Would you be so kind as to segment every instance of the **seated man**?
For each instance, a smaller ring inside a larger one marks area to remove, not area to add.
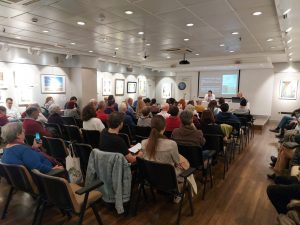
[[[151,127],[151,123],[152,115],[151,117],[150,107],[148,106],[144,106],[144,108],[142,110],[142,116],[138,119],[137,126],[144,127]]]
[[[124,113],[124,124],[129,126],[131,127],[135,127],[136,125],[132,117],[131,116],[127,114],[127,109],[128,111],[127,104],[124,102],[122,102],[119,107],[119,112]]]
[[[173,130],[171,138],[175,141],[180,145],[191,146],[197,146],[202,147],[205,143],[205,139],[201,130],[197,130],[194,124],[193,123],[193,113],[187,110],[184,110],[180,115],[181,124],[181,128],[176,128]]]
[[[160,115],[164,117],[165,119],[169,117],[171,115],[168,113],[169,109],[169,104],[167,103],[163,103],[161,107],[161,112],[160,112],[156,115]]]
[[[205,94],[204,100],[208,102],[212,101],[210,100],[215,100],[215,96],[212,92],[212,90],[208,90],[208,92],[209,93]]]
[[[6,107],[7,111],[6,113],[9,121],[17,121],[21,118],[21,114],[20,113],[17,109],[18,108],[13,107],[13,99],[11,98],[7,98],[6,101]]]
[[[275,129],[270,129],[271,132],[279,133],[280,131],[280,129],[284,129],[293,119],[296,115],[296,114],[300,113],[300,108],[299,108],[295,110],[294,110],[291,115],[292,116],[283,116],[282,118]]]
[[[132,163],[136,161],[136,157],[142,155],[142,154],[141,150],[137,155],[132,155],[128,150],[127,145],[123,139],[119,136],[118,135],[119,131],[122,129],[123,125],[124,118],[124,114],[119,112],[113,112],[109,115],[108,122],[108,129],[104,129],[101,133],[100,144],[100,150],[110,152],[120,153],[124,155],[128,162]]]
[[[240,102],[240,106],[239,108],[234,110],[233,113],[235,114],[244,115],[248,115],[250,114],[250,110],[246,107],[247,105],[247,101],[244,97],[243,100],[242,98]]]
[[[219,112],[216,116],[216,118],[217,122],[222,123],[222,122],[226,123],[235,123],[236,125],[236,127],[234,128],[239,129],[240,127],[240,121],[238,117],[234,115],[230,112],[228,112],[229,108],[229,105],[226,103],[225,103],[220,106],[221,112]]]

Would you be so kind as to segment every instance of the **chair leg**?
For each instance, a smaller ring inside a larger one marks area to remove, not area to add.
[[[38,197],[38,201],[35,212],[33,220],[32,225],[36,225],[37,223],[36,224],[38,217],[39,219],[40,209],[43,203],[41,197]]]
[[[36,223],[34,224],[38,225],[42,224],[43,215],[46,207],[47,202],[46,204],[46,202],[42,202],[40,208],[39,212],[40,211],[36,219]]]
[[[206,199],[205,198],[206,187],[207,177],[207,171],[204,171],[205,174],[204,179],[204,185],[203,189],[202,200]]]
[[[97,210],[97,208],[95,204],[92,204],[91,207],[93,211],[97,221],[99,225],[103,225],[102,219],[101,218]]]
[[[6,201],[2,214],[1,219],[3,220],[6,216],[9,204],[12,198],[13,193],[14,189],[15,188],[11,187]]]
[[[82,225],[82,223],[86,209],[88,197],[89,195],[89,193],[86,193],[85,196],[84,201],[81,207],[80,217],[78,223],[78,225]]]
[[[182,191],[182,193],[180,193],[181,200],[180,200],[178,212],[176,224],[179,225],[180,222],[181,214],[183,203],[184,198],[187,184],[187,177],[186,179],[185,177],[183,186]]]
[[[195,215],[194,214],[194,210],[192,200],[192,196],[191,192],[192,192],[190,185],[189,184],[189,188],[187,188],[189,203],[191,211],[191,216]]]
[[[213,186],[213,180],[212,171],[212,167],[210,163],[209,168],[210,177],[211,183],[210,181],[211,185],[211,189]]]
[[[140,184],[138,190],[138,194],[134,210],[133,214],[136,215],[137,213],[138,205],[140,198],[141,192],[144,191],[145,191],[143,185],[144,184]]]

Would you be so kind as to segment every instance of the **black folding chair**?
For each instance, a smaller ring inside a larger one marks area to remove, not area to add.
[[[141,142],[142,140],[146,139],[150,136],[151,128],[152,127],[146,127],[136,126],[136,136],[135,134],[136,140],[137,142]]]
[[[63,140],[59,138],[44,137],[42,142],[46,142],[42,144],[45,146],[47,153],[48,154],[55,158],[57,160],[64,165],[65,165],[65,159],[68,154],[67,148],[65,144],[64,140]]]
[[[83,123],[82,119],[79,119],[75,118],[76,123],[79,128],[83,128]]]
[[[179,190],[178,184],[174,167],[172,165],[150,161],[137,157],[137,165],[139,173],[140,178],[140,182],[138,190],[137,202],[136,203],[135,212],[137,212],[138,205],[140,198],[141,193],[144,189],[144,185],[149,185],[151,189],[156,189],[160,191],[168,193],[172,195],[181,197],[177,217],[176,224],[178,225],[180,222],[181,214],[185,193],[187,193],[190,207],[191,211],[191,215],[193,215],[193,206],[192,202],[191,189],[187,181],[187,177],[191,175],[195,170],[194,168],[190,168],[179,175],[181,177],[185,179],[183,185],[182,190]]]
[[[35,135],[25,135],[25,143],[31,146],[32,146],[35,138]]]
[[[93,149],[92,148],[90,145],[81,143],[74,143],[72,144],[74,151],[75,149],[75,154],[79,157],[80,161],[81,170],[85,178],[90,154]]]
[[[172,134],[172,131],[166,131],[164,132],[164,136],[165,136],[170,139]]]
[[[45,126],[46,130],[52,134],[52,137],[59,138],[63,138],[63,135],[60,125],[52,123],[45,123]]]
[[[66,125],[73,125],[77,126],[77,125],[76,121],[74,117],[62,116],[63,123]]]
[[[10,186],[10,189],[7,196],[4,207],[2,212],[1,217],[2,220],[5,219],[10,200],[11,200],[14,189],[14,187],[13,187],[11,182],[9,176],[5,170],[4,166],[1,162],[0,165],[0,179],[3,179],[4,178],[9,186]]]
[[[74,125],[64,125],[64,128],[66,132],[67,136],[67,140],[73,142],[81,143],[83,142],[81,133],[79,127]]]
[[[132,130],[129,125],[126,125],[124,124],[122,129],[121,129],[119,133],[123,133],[128,135],[130,142],[131,145],[133,142],[133,138],[134,140],[133,135],[134,137]]]
[[[85,143],[91,145],[93,149],[94,148],[99,148],[100,142],[100,131],[96,130],[89,130],[81,129],[83,137]]]
[[[123,133],[119,133],[118,135],[124,140],[128,148],[132,147],[131,146],[130,140],[127,134]]]

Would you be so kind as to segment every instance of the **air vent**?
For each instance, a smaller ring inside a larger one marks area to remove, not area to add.
[[[183,54],[192,53],[192,50],[187,48],[172,48],[168,49],[164,49],[160,51],[162,51],[172,53],[179,54]]]

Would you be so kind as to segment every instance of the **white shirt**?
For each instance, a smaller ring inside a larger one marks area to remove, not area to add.
[[[7,116],[9,121],[12,121],[17,120],[21,118],[21,116],[17,108],[13,107],[10,109],[6,107],[7,111],[6,114]]]
[[[96,118],[91,118],[91,119],[87,121],[83,121],[83,129],[88,130],[97,130],[101,132],[105,127],[100,119]]]
[[[41,122],[43,124],[47,122],[48,121],[46,117],[41,113],[39,113],[39,115],[37,119],[35,120]]]
[[[171,115],[169,113],[165,111],[162,111],[156,115],[160,115],[164,117],[165,119],[169,117]]]
[[[215,100],[215,96],[213,93],[209,98],[208,94],[205,94],[204,100],[208,102],[212,100]]]

